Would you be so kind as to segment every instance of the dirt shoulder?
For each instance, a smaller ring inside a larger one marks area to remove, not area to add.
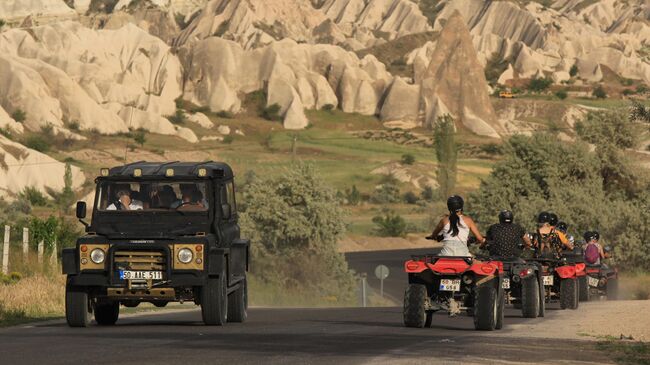
[[[354,235],[346,236],[338,242],[338,250],[342,253],[354,252],[377,251],[388,250],[411,249],[441,247],[440,243],[424,239],[425,234],[410,234],[405,237],[386,237],[364,236],[356,236]]]
[[[533,320],[522,324],[507,326],[508,331],[503,335],[512,336],[514,331],[515,336],[529,337],[602,340],[610,337],[630,339],[637,341],[650,342],[650,317],[647,313],[650,308],[650,300],[627,300],[625,301],[601,301],[582,303],[576,311],[555,309],[555,305],[546,310],[550,315],[545,318]]]

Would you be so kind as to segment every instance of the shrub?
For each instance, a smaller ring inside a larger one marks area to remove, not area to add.
[[[635,91],[631,89],[624,89],[622,93],[622,95],[627,96],[629,96],[635,94]]]
[[[80,123],[77,121],[71,121],[70,123],[69,121],[68,128],[71,130],[76,132],[80,131]]]
[[[549,88],[552,83],[552,79],[548,78],[544,78],[532,79],[528,85],[528,89],[533,92],[539,93]]]
[[[407,191],[403,196],[404,202],[408,204],[417,204],[418,200],[418,199],[417,195],[413,192],[411,191]]]
[[[225,144],[232,144],[230,143],[234,142],[234,137],[231,135],[225,135],[222,142]]]
[[[479,150],[483,153],[490,155],[501,155],[503,154],[503,150],[501,145],[496,143],[490,142],[491,143],[482,144],[479,146]]]
[[[270,121],[279,121],[283,119],[279,113],[281,108],[279,104],[275,103],[273,104],[263,108],[261,112],[260,116]]]
[[[648,87],[648,86],[641,84],[642,85],[637,85],[636,89],[636,93],[639,94],[644,94],[650,90]]]
[[[569,71],[569,75],[572,77],[574,77],[578,74],[579,70],[577,64],[573,64],[575,65],[572,65]]]
[[[47,203],[47,199],[45,195],[39,190],[37,188],[28,186],[24,188],[24,190],[18,195],[22,198],[29,202],[33,206],[45,206]]]
[[[344,197],[347,202],[348,205],[353,205],[355,206],[360,204],[362,199],[361,194],[357,188],[354,184],[351,189],[346,189]]]
[[[2,28],[5,24],[6,26],[6,21],[2,19],[0,19],[0,28]]]
[[[555,96],[562,100],[566,99],[568,96],[568,95],[567,91],[563,90],[560,90],[555,93]]]
[[[421,196],[422,200],[429,202],[433,200],[434,196],[434,192],[432,187],[430,186],[425,186],[423,190],[421,192]]]
[[[23,123],[26,119],[27,115],[22,109],[18,108],[11,114],[12,119],[19,123]]]
[[[415,163],[416,159],[414,155],[409,153],[410,154],[406,154],[402,155],[401,159],[401,163],[404,165],[412,165]]]
[[[604,89],[600,84],[596,89],[593,90],[592,95],[596,98],[600,99],[604,99],[607,98],[607,95]]]
[[[179,125],[183,125],[185,123],[186,119],[184,112],[180,109],[177,109],[174,115],[168,116],[167,117],[168,120],[173,124]]]
[[[383,204],[396,203],[401,200],[400,193],[398,186],[394,184],[390,183],[384,183],[377,187],[371,197],[371,202],[378,204]]]
[[[221,118],[230,119],[234,118],[234,114],[231,112],[224,110],[217,112],[216,115]]]
[[[403,217],[396,213],[392,211],[385,211],[383,215],[376,216],[372,218],[372,221],[376,226],[374,231],[376,235],[384,237],[404,237],[407,232],[407,224]]]
[[[134,133],[133,136],[134,141],[142,147],[146,142],[146,133],[143,131],[138,131]]]
[[[322,110],[326,111],[331,112],[335,109],[335,106],[332,104],[325,104],[324,106],[323,104]]]
[[[32,135],[25,140],[24,145],[29,148],[43,153],[47,153],[51,148],[50,142],[43,137],[38,135]]]

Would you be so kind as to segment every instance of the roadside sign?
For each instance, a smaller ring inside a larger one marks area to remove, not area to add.
[[[380,295],[383,299],[384,286],[383,283],[385,278],[386,279],[389,275],[389,270],[387,266],[383,265],[378,265],[375,269],[375,275],[380,281]]]

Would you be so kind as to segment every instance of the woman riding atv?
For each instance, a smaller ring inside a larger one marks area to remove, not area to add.
[[[549,254],[557,258],[561,256],[564,249],[569,250],[573,250],[573,245],[562,232],[556,230],[554,225],[558,223],[558,219],[556,215],[547,212],[543,212],[539,214],[537,222],[538,224],[538,228],[533,238],[533,246],[538,249],[538,254],[545,255]]]
[[[443,242],[443,248],[439,256],[463,256],[467,257],[471,256],[467,244],[470,231],[474,234],[479,243],[484,243],[485,239],[480,233],[474,221],[469,217],[463,214],[464,201],[461,196],[455,195],[448,198],[447,203],[449,214],[441,219],[431,235],[427,239],[435,239]]]

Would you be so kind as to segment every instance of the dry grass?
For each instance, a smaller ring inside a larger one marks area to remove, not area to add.
[[[35,275],[21,280],[14,284],[0,285],[0,326],[9,325],[27,321],[58,317],[62,316],[64,312],[65,278],[61,275],[53,275],[51,278],[43,275]]]
[[[621,299],[646,300],[650,299],[650,273],[625,273],[620,275],[620,293]]]

